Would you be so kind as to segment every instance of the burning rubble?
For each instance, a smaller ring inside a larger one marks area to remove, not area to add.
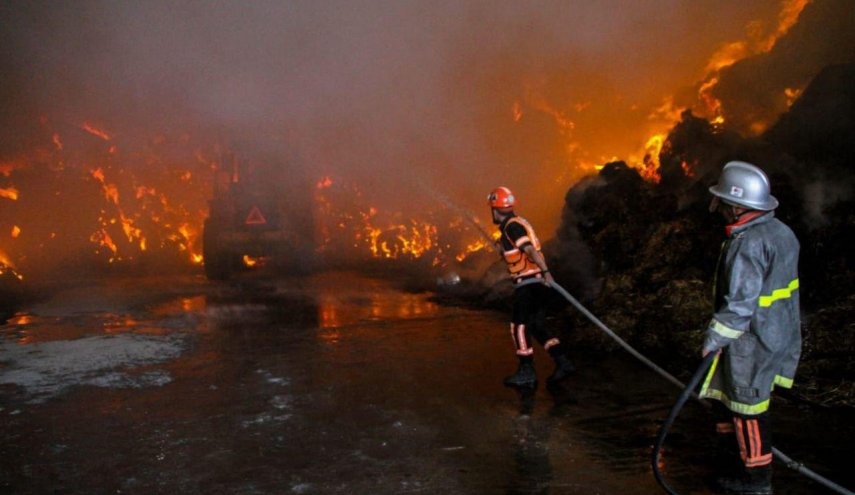
[[[855,38],[852,34],[853,18],[851,3],[846,0],[818,0],[814,1],[798,0],[787,4],[781,15],[784,30],[773,44],[754,56],[741,58],[720,69],[717,84],[709,90],[710,96],[720,103],[720,111],[727,116],[728,127],[745,135],[757,136],[765,132],[798,97],[815,75],[828,66],[850,63],[855,52]],[[796,17],[787,20],[790,13],[795,13]]]
[[[3,190],[0,232],[4,233],[0,247],[24,276],[38,278],[55,271],[70,275],[81,269],[97,273],[109,266],[142,265],[148,263],[197,264],[202,261],[199,234],[209,188],[211,160],[195,150],[187,137],[180,137],[173,141],[158,136],[139,148],[125,147],[119,139],[87,122],[61,133],[43,120],[41,144],[29,153],[23,153],[3,162],[0,180]],[[174,154],[175,150],[184,154],[180,159]]]
[[[72,277],[170,269],[191,272],[213,262],[203,257],[203,231],[219,193],[238,186],[284,200],[285,211],[274,213],[288,217],[290,236],[303,238],[300,257],[305,267],[375,264],[385,269],[395,266],[428,274],[441,274],[446,269],[454,269],[474,254],[490,248],[471,220],[440,206],[412,216],[380,206],[353,179],[327,175],[312,180],[287,163],[287,152],[258,153],[272,145],[259,142],[239,147],[245,152],[237,154],[218,142],[187,134],[175,136],[156,135],[141,142],[123,139],[121,133],[86,122],[73,126],[56,126],[45,118],[40,122],[41,139],[33,150],[5,160],[0,167],[0,200],[2,207],[0,248],[7,274],[14,268],[30,282],[61,276]],[[244,268],[251,268],[265,260],[248,251],[236,254]]]
[[[368,265],[384,270],[404,270],[414,273],[435,275],[442,278],[459,269],[470,275],[476,272],[472,265],[480,265],[483,253],[492,253],[492,244],[487,240],[478,220],[440,205],[422,210],[418,216],[406,217],[399,211],[389,211],[372,205],[372,196],[361,191],[359,185],[345,179],[325,177],[317,186],[315,194],[317,251],[324,263],[331,266]]]
[[[737,158],[760,164],[772,176],[773,192],[782,204],[775,213],[791,226],[802,243],[801,271],[805,345],[801,381],[793,391],[802,398],[826,404],[853,404],[855,373],[850,356],[855,350],[851,317],[855,309],[855,258],[841,233],[853,229],[853,195],[855,184],[852,165],[855,130],[855,64],[828,67],[820,72],[786,114],[758,138],[745,137],[686,112],[667,137],[659,156],[658,181],[645,180],[639,171],[623,162],[607,163],[596,176],[583,180],[567,192],[561,225],[549,252],[558,280],[573,280],[580,291],[587,287],[593,310],[635,345],[668,361],[692,359],[697,355],[704,327],[710,316],[709,286],[722,236],[720,219],[706,211],[710,199],[706,188],[715,182],[721,164]],[[610,343],[589,332],[571,332],[570,338],[609,347]],[[596,258],[596,272],[580,277],[575,259]],[[587,323],[572,315],[579,327]]]
[[[261,150],[292,145],[304,154],[299,183],[306,188],[313,224],[312,262],[413,270],[461,293],[483,295],[492,305],[509,287],[486,234],[468,212],[446,206],[436,194],[418,194],[405,177],[425,175],[440,182],[469,206],[498,183],[521,188],[520,197],[535,198],[525,210],[545,239],[563,197],[565,206],[555,239],[544,246],[562,282],[612,323],[652,347],[669,345],[694,356],[693,332],[706,314],[706,287],[719,237],[706,212],[706,188],[726,159],[744,158],[769,168],[782,206],[779,213],[796,226],[805,246],[805,301],[820,312],[824,302],[851,294],[851,257],[833,235],[851,226],[852,146],[851,68],[853,48],[853,10],[848,0],[784,0],[754,10],[725,1],[712,16],[707,5],[636,2],[617,13],[583,2],[529,5],[513,2],[497,6],[465,2],[421,6],[399,5],[392,16],[384,6],[342,12],[346,30],[327,15],[328,4],[298,10],[221,3],[199,12],[198,6],[149,3],[89,3],[85,6],[12,4],[0,7],[7,21],[0,33],[0,99],[8,103],[0,144],[0,252],[11,283],[133,270],[202,270],[204,224],[219,176],[230,171],[227,142],[250,135]],[[822,321],[835,321],[843,308],[822,312]],[[745,27],[745,40],[721,43]],[[238,155],[241,160],[257,158],[251,148]],[[423,19],[443,20],[426,30]],[[661,313],[678,307],[668,322]],[[242,256],[245,266],[260,261]]]

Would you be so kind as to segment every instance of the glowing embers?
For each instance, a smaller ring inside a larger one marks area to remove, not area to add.
[[[263,256],[257,256],[243,255],[241,259],[243,265],[247,268],[251,268],[262,267],[268,264],[270,260],[269,257]]]
[[[697,160],[694,160],[692,164],[690,164],[684,160],[681,163],[681,168],[685,176],[690,178],[694,178],[695,176],[694,168],[697,164]]]
[[[44,132],[34,149],[0,163],[0,247],[27,272],[68,262],[97,266],[190,266],[203,264],[201,233],[217,170],[229,171],[221,152],[213,143],[195,143],[184,137],[151,137],[138,147],[123,130],[100,125],[76,125],[72,130],[46,119],[41,122]],[[340,262],[360,263],[369,260],[397,260],[434,266],[465,258],[479,248],[477,231],[441,206],[429,209],[414,209],[411,215],[401,211],[399,205],[384,203],[379,191],[364,191],[335,176],[321,176],[307,186],[315,192],[312,217],[299,224],[300,235],[309,236],[319,258]],[[262,207],[259,214],[242,217],[252,225],[278,220],[277,216]],[[125,136],[120,152],[115,150],[115,136]]]
[[[413,258],[419,258],[429,251],[436,245],[437,227],[427,223],[419,223],[414,220],[410,220],[408,225],[393,225],[384,229],[376,228],[370,225],[366,226],[368,246],[373,256],[381,258],[398,258],[402,256],[409,256]]]
[[[0,188],[0,198],[4,198],[9,199],[14,201],[18,199],[20,192],[14,187],[8,187],[6,188]]]
[[[16,271],[15,266],[7,255],[0,249],[0,276],[10,276],[18,279],[23,281],[23,276]]]
[[[695,110],[714,125],[721,126],[725,121],[724,112],[721,101],[714,96],[714,91],[719,82],[719,75],[721,70],[749,57],[771,51],[777,42],[797,21],[802,11],[811,0],[784,0],[781,4],[777,25],[769,28],[758,22],[753,22],[747,27],[745,39],[723,44],[710,58],[705,69],[705,75],[698,89],[698,106]],[[753,121],[748,124],[747,130],[754,134],[758,135],[767,129],[772,120],[768,118]],[[786,108],[790,106],[797,95],[792,89],[785,90]]]
[[[88,122],[84,122],[81,126],[82,129],[92,135],[102,139],[102,140],[109,141],[113,138],[108,132]],[[54,138],[55,142],[59,140],[59,136],[55,133]]]
[[[659,174],[659,156],[666,138],[665,134],[657,134],[648,139],[645,145],[645,152],[643,160],[643,164],[640,168],[640,174],[646,179],[653,182],[659,182],[661,178]]]
[[[159,251],[171,248],[181,253],[193,264],[200,264],[203,256],[195,246],[203,213],[191,213],[181,206],[173,207],[171,199],[154,186],[136,184],[136,176],[121,169],[109,172],[125,182],[121,183],[109,181],[107,177],[107,169],[100,167],[90,171],[91,176],[101,187],[103,196],[107,204],[101,211],[97,221],[101,227],[91,234],[90,240],[98,246],[98,251],[107,251],[109,263],[135,259],[152,247]],[[179,181],[188,181],[193,177],[189,171],[178,171]],[[153,246],[150,239],[155,240]]]
[[[146,240],[141,230],[134,225],[135,220],[125,214],[120,204],[120,197],[117,184],[106,182],[104,172],[100,167],[91,171],[92,177],[101,184],[104,196],[108,203],[115,207],[113,212],[108,213],[106,209],[102,209],[98,221],[102,227],[91,234],[90,240],[101,248],[106,248],[111,254],[109,258],[110,263],[124,259],[119,253],[119,247],[114,241],[109,232],[112,225],[119,225],[129,244],[134,245],[141,251],[146,251]]]
[[[464,247],[463,251],[455,256],[455,258],[458,262],[462,262],[471,254],[486,250],[492,249],[493,244],[488,242],[484,239],[480,239]],[[499,233],[495,231],[495,238],[498,239]]]
[[[84,121],[70,128],[66,122],[55,122],[46,116],[39,120],[42,135],[33,137],[33,147],[0,162],[0,248],[27,271],[50,270],[57,264],[72,262],[94,266],[115,264],[134,265],[167,263],[171,266],[201,264],[200,234],[211,183],[212,158],[211,144],[196,145],[184,137],[133,140],[126,134]],[[117,135],[127,136],[120,154],[113,140]]]
[[[20,274],[13,268],[9,265],[5,263],[0,258],[0,278],[7,277],[11,277],[15,279],[22,280],[25,278]]]
[[[489,243],[480,240],[481,234],[457,214],[451,213],[447,208],[418,210],[418,217],[408,218],[400,211],[389,211],[366,203],[364,195],[357,186],[326,176],[316,183],[315,198],[315,228],[318,252],[332,261],[355,261],[367,259],[381,260],[416,261],[434,266],[444,266],[456,260],[461,261],[476,251],[484,249]]]

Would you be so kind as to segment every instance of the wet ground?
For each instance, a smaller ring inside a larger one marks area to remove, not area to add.
[[[0,326],[0,493],[59,493],[204,494],[367,493],[662,494],[652,475],[648,455],[659,427],[679,391],[625,355],[590,355],[578,349],[572,353],[580,371],[558,389],[524,394],[502,387],[501,378],[515,369],[505,314],[438,305],[425,293],[408,293],[387,283],[339,272],[285,280],[250,278],[216,286],[196,277],[99,281],[67,287]],[[843,485],[855,486],[850,451],[855,427],[849,412],[808,409],[780,401],[775,406],[776,447]],[[688,404],[666,442],[663,470],[669,483],[682,494],[710,494],[711,419],[704,407]],[[778,464],[775,485],[778,494],[825,493],[823,488]],[[552,370],[544,355],[536,355],[541,378]]]

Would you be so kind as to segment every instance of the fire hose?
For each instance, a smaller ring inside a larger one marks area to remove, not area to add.
[[[660,428],[652,453],[651,463],[655,479],[664,490],[672,495],[678,495],[676,491],[671,488],[663,478],[659,468],[659,460],[661,449],[668,431],[692,392],[708,369],[716,353],[709,352],[705,357],[684,389],[676,402],[672,408],[666,420]]]
[[[610,329],[562,287],[554,281],[551,286],[587,318],[622,347],[639,360],[670,382],[683,390],[672,408],[667,419],[660,428],[653,451],[651,461],[655,478],[665,491],[673,495],[678,495],[663,479],[658,467],[659,455],[667,433],[682,408],[690,396],[700,400],[699,396],[693,392],[698,383],[709,367],[716,353],[708,353],[705,357],[686,386],[666,371],[638,352]],[[772,453],[788,467],[838,493],[845,495],[855,495],[853,492],[821,476],[800,463],[795,461],[774,447],[772,447]]]
[[[658,464],[659,453],[667,433],[689,396],[701,401],[703,400],[693,391],[700,379],[707,370],[715,354],[710,352],[704,359],[691,379],[689,385],[685,385],[673,376],[640,353],[609,328],[575,298],[556,282],[549,284],[572,305],[601,330],[628,352],[668,381],[680,388],[682,392],[672,409],[666,421],[660,429],[652,456],[652,467],[657,481],[669,494],[676,495],[675,491],[666,484],[659,471]],[[771,450],[774,456],[780,460],[788,467],[838,493],[844,495],[855,495],[853,492],[816,473],[801,463],[794,460],[773,446]],[[477,228],[482,236],[490,243],[494,243],[493,239],[483,228],[472,213],[462,208],[457,207],[450,199],[420,183],[422,187],[428,189],[449,208],[460,213]]]

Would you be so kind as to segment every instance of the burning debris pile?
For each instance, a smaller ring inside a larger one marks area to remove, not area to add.
[[[299,259],[303,269],[327,266],[402,268],[421,275],[444,273],[469,260],[473,254],[490,248],[474,222],[461,214],[440,206],[410,214],[377,204],[373,192],[364,193],[356,180],[340,175],[307,177],[297,160],[276,143],[262,142],[241,143],[237,151],[201,134],[136,138],[87,123],[71,126],[41,120],[30,148],[0,160],[0,268],[9,281],[3,291],[21,293],[22,282],[58,282],[75,277],[162,270],[196,272],[213,262],[203,256],[203,234],[207,234],[217,190],[247,189],[248,197],[271,196],[285,207],[280,211],[255,211],[256,218],[243,212],[238,222],[282,220],[286,235],[301,239],[289,259]],[[244,270],[265,262],[250,252],[235,253]],[[2,298],[14,309],[11,297]],[[205,255],[217,252],[206,248]]]
[[[145,140],[143,145],[133,145],[89,123],[77,126],[59,125],[43,120],[39,131],[40,139],[30,150],[5,158],[0,163],[0,201],[2,205],[0,254],[27,278],[47,276],[54,278],[99,272],[111,267],[152,263],[169,266],[199,264],[201,260],[199,229],[205,212],[213,160],[186,136],[171,138],[160,136]]]
[[[317,183],[314,197],[316,230],[317,255],[326,266],[375,268],[388,274],[389,270],[407,272],[423,279],[428,275],[439,277],[452,277],[442,283],[455,279],[454,273],[461,271],[470,274],[482,271],[485,258],[492,254],[492,246],[479,223],[465,213],[441,205],[422,208],[418,214],[407,215],[400,211],[392,211],[375,206],[371,194],[363,192],[357,183],[340,177],[325,177]]]
[[[715,182],[722,165],[728,160],[740,159],[759,164],[770,174],[774,194],[782,204],[775,214],[794,229],[802,245],[800,275],[802,285],[804,348],[800,383],[793,392],[817,402],[855,405],[855,368],[850,357],[855,350],[855,333],[851,319],[855,309],[855,258],[841,232],[851,231],[855,222],[853,211],[855,140],[855,64],[828,67],[819,74],[786,114],[759,138],[745,138],[684,111],[681,121],[672,129],[660,155],[659,181],[644,180],[637,170],[617,161],[604,166],[597,176],[583,180],[568,191],[556,242],[548,253],[559,280],[574,280],[577,288],[588,286],[588,297],[597,292],[591,308],[633,344],[662,359],[685,363],[698,356],[703,331],[711,314],[710,285],[722,236],[723,221],[706,210],[710,199],[707,188]],[[581,256],[596,258],[599,269],[596,277],[580,281],[577,264]],[[572,338],[604,345],[598,332],[577,332]]]

